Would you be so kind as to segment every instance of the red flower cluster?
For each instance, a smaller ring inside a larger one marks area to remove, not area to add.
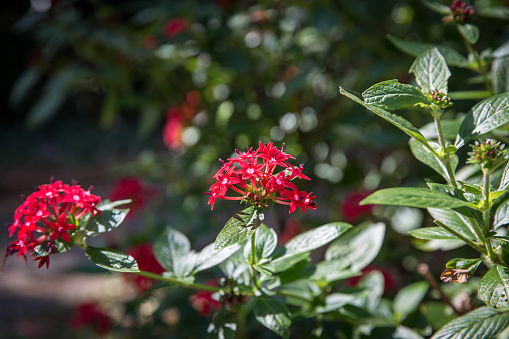
[[[214,176],[217,182],[212,185],[206,194],[210,195],[209,203],[213,210],[215,199],[242,200],[255,206],[266,208],[270,205],[276,203],[290,206],[289,214],[294,212],[299,206],[303,212],[306,208],[316,210],[316,205],[312,200],[316,197],[304,191],[300,191],[296,185],[290,181],[296,178],[311,180],[302,173],[303,165],[296,167],[286,161],[295,158],[289,154],[284,152],[284,144],[280,152],[270,141],[266,146],[261,141],[257,150],[253,151],[253,148],[248,148],[246,152],[241,153],[236,149],[237,156],[225,162],[220,159],[223,163],[222,167]],[[226,196],[229,189],[237,192],[241,196]],[[275,173],[277,166],[284,167],[281,172]]]
[[[463,2],[459,0],[454,0],[449,8],[451,12],[448,16],[443,19],[444,22],[451,22],[462,23],[470,21],[471,17],[475,12],[473,6],[469,6],[467,2]]]
[[[87,304],[82,304],[77,307],[74,315],[70,321],[70,325],[73,330],[80,328],[89,326],[93,328],[96,333],[100,335],[105,335],[110,332],[112,326],[112,322],[109,316],[100,309],[96,304],[92,303],[85,303]]]
[[[38,190],[25,199],[22,205],[15,210],[14,222],[8,225],[11,238],[17,231],[17,240],[13,242],[7,247],[6,256],[18,253],[18,258],[23,256],[26,263],[26,254],[31,254],[38,245],[44,244],[49,254],[56,253],[55,241],[60,239],[65,242],[70,242],[70,234],[77,226],[77,221],[87,213],[94,215],[99,212],[96,208],[101,198],[90,193],[90,189],[86,191],[76,184],[70,186],[58,181],[48,184],[39,186]],[[45,264],[49,266],[49,255],[39,256],[32,254],[33,260],[40,260],[39,268]]]
[[[152,250],[152,244],[148,243],[144,243],[130,248],[125,252],[135,258],[138,264],[140,270],[141,270],[157,274],[162,274],[165,270],[159,263],[155,257]],[[148,290],[154,285],[155,280],[150,278],[145,277],[131,274],[125,274],[124,277],[129,281],[131,281],[140,293],[146,292]]]

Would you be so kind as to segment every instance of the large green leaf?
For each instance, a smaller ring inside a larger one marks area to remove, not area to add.
[[[503,93],[484,100],[473,107],[466,116],[460,128],[460,130],[455,143],[455,147],[458,148],[462,147],[467,141],[475,137],[489,132],[509,122],[509,93]]]
[[[209,326],[207,330],[208,335],[207,336],[208,339],[234,339],[235,334],[237,327],[236,318],[233,314],[229,312],[223,307],[218,314],[214,318],[212,322]]]
[[[191,246],[188,238],[182,233],[176,230],[171,227],[167,226],[165,230],[156,240],[153,247],[154,254],[159,263],[167,270],[179,278],[187,275],[195,268],[196,262],[196,254],[191,251]]]
[[[450,181],[446,166],[437,158],[436,154],[426,147],[420,142],[414,139],[410,140],[410,147],[412,152],[416,159],[427,165],[433,169],[443,177],[447,180]],[[452,168],[454,171],[458,163],[458,158],[455,154],[451,161],[452,165]],[[435,143],[429,142],[430,147],[436,150],[440,150],[441,147]]]
[[[337,293],[333,293],[326,296],[325,299],[324,305],[316,307],[317,313],[325,313],[337,310],[350,302],[356,298],[352,294]]]
[[[451,74],[447,66],[446,60],[440,53],[436,47],[432,49],[428,50],[419,55],[410,68],[410,73],[414,74],[417,82],[421,87],[423,92],[427,93],[436,90],[447,93],[448,89],[447,81]]]
[[[360,202],[361,205],[368,204],[393,205],[398,206],[404,206],[420,208],[440,208],[442,209],[473,205],[468,202],[457,199],[441,193],[435,192],[422,188],[387,188],[375,192]]]
[[[424,281],[419,281],[406,286],[399,291],[394,298],[393,307],[395,314],[396,321],[399,322],[418,307],[420,303],[423,299],[427,292],[429,288],[429,284]]]
[[[387,109],[392,110],[403,107],[409,106],[413,106],[417,104],[422,104],[429,105],[430,103],[426,96],[416,87],[406,84],[402,84],[395,80],[389,80],[374,85],[372,86],[362,93],[365,103],[375,105]]]
[[[286,254],[307,252],[313,250],[322,246],[337,238],[352,227],[350,224],[342,222],[333,222],[310,230],[300,234],[290,240],[285,244]]]
[[[463,37],[472,45],[476,43],[479,38],[479,29],[477,26],[470,24],[459,24],[461,25],[457,25],[458,30]]]
[[[307,259],[309,256],[309,252],[299,252],[295,253],[289,253],[282,256],[276,258],[271,261],[260,266],[262,270],[264,269],[271,273],[275,273],[283,271],[288,269],[303,260]]]
[[[123,272],[139,272],[138,265],[135,259],[131,256],[127,254],[120,251],[116,250],[101,248],[97,248],[88,246],[86,250],[86,254],[89,259],[98,266],[112,271]]]
[[[226,224],[217,237],[215,243],[215,248],[218,249],[233,245],[243,241],[252,235],[261,224],[263,220],[263,211],[259,208],[252,206],[235,214]]]
[[[470,63],[468,61],[465,57],[455,50],[449,47],[445,46],[437,46],[433,44],[423,43],[404,40],[390,35],[386,37],[398,48],[402,51],[412,56],[416,57],[420,55],[424,52],[433,48],[436,47],[440,53],[445,59],[448,65],[463,68],[468,67]]]
[[[288,329],[291,324],[291,316],[290,312],[285,304],[273,298],[263,295],[256,298],[253,310],[257,320],[266,327],[284,338],[288,338],[290,334]]]
[[[261,259],[268,258],[274,251],[277,245],[277,235],[275,231],[263,224],[255,231],[255,263],[258,263]],[[249,262],[251,259],[251,242],[247,242],[244,248],[244,256]]]
[[[509,56],[505,56],[501,58],[497,58],[493,59],[490,72],[493,90],[494,90],[495,94],[501,94],[499,93],[509,92]]]
[[[200,251],[196,256],[196,261],[195,265],[194,272],[198,272],[215,266],[221,263],[227,259],[240,249],[241,245],[239,244],[234,245],[224,248],[215,250],[215,244],[209,244]]]
[[[475,241],[479,241],[477,234],[475,230],[475,221],[473,218],[469,218],[454,211],[449,209],[439,209],[429,208],[427,209],[430,214],[435,220],[439,221],[449,227],[456,232],[467,238]]]
[[[102,233],[108,232],[117,227],[122,223],[129,212],[129,209],[119,209],[113,208],[116,206],[129,203],[132,201],[130,200],[123,200],[110,203],[108,202],[98,207],[98,210],[102,212],[97,214],[93,216],[90,215],[83,219],[84,224],[79,226],[84,233],[86,237],[90,237],[98,235]]]
[[[509,269],[499,265],[494,265],[481,280],[478,286],[478,297],[488,305],[500,311],[509,311]]]
[[[352,270],[360,270],[368,265],[377,255],[382,245],[385,233],[385,225],[382,223],[366,223],[353,228],[343,236],[333,242],[328,248],[325,254],[326,261],[340,261],[345,265],[350,265]]]
[[[503,225],[508,224],[509,224],[509,200],[507,200],[501,204],[497,209],[495,213],[494,220],[494,228],[497,228]]]
[[[417,128],[405,119],[399,116],[384,110],[379,106],[367,104],[357,96],[341,87],[339,89],[341,94],[360,104],[380,117],[384,119],[400,129],[411,137],[416,139],[423,143],[423,144],[427,144],[427,140]]]
[[[462,339],[466,338],[471,339],[490,339],[494,338],[504,330],[506,329],[509,324],[509,313],[500,312],[489,307],[480,307],[460,317],[453,320],[444,326],[432,336],[432,339]]]
[[[458,239],[458,238],[444,229],[440,227],[424,227],[426,228],[421,228],[408,232],[414,237],[420,239],[428,240],[445,239]]]
[[[64,81],[61,76],[55,75],[47,82],[39,99],[32,106],[27,115],[27,121],[30,126],[39,126],[45,123],[54,116],[63,104],[66,98],[66,93],[67,89]]]
[[[509,187],[509,162],[508,162],[503,172],[502,178],[499,187],[499,191],[503,190],[507,190]]]

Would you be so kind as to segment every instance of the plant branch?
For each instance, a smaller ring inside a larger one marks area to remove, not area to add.
[[[434,290],[435,290],[439,293],[442,300],[445,303],[451,307],[457,315],[461,315],[465,313],[455,307],[455,306],[451,301],[447,295],[445,295],[440,286],[430,271],[428,265],[424,263],[420,263],[417,267],[417,269],[418,273],[422,275]]]
[[[490,175],[489,170],[483,168],[483,196],[484,200],[483,207],[483,223],[484,233],[486,234],[490,232],[490,209],[491,205],[490,200],[490,194],[489,190],[490,186]],[[485,237],[485,245],[488,251],[488,254],[494,264],[499,262],[497,255],[494,253],[492,244],[491,243],[491,239]]]
[[[486,89],[490,92],[490,96],[493,95],[493,90],[487,73],[485,64],[482,61],[478,53],[473,47],[470,43],[470,42],[465,39],[461,33],[460,35],[467,49],[474,57],[477,64],[477,68],[478,72],[482,75]]]
[[[254,266],[256,262],[256,258],[255,237],[256,232],[254,232],[251,237],[251,255],[250,262],[249,264],[252,276],[253,284],[255,288],[255,289],[259,290],[258,281],[257,283],[256,269],[255,271],[253,264]]]
[[[194,283],[186,283],[177,279],[168,277],[164,277],[164,276],[145,271],[138,271],[140,272],[135,272],[135,274],[156,280],[173,284],[189,288],[214,292],[218,292],[222,289],[219,287],[212,286]]]

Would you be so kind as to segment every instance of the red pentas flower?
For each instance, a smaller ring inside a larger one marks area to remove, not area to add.
[[[25,261],[28,253],[36,260],[39,260],[39,267],[49,264],[49,255],[57,252],[57,243],[62,242],[69,243],[73,232],[78,224],[78,220],[88,213],[94,215],[99,212],[96,207],[101,198],[90,193],[90,189],[86,191],[76,184],[70,186],[59,181],[39,186],[36,192],[25,198],[23,204],[16,209],[14,215],[14,222],[8,225],[11,238],[16,233],[17,240],[12,242],[7,248],[5,257],[17,253],[19,259],[22,255]],[[33,251],[39,246],[46,255],[42,256]]]
[[[212,297],[215,292],[200,290],[195,294],[190,297],[190,302],[192,307],[198,311],[198,313],[204,316],[208,316],[211,312],[218,311],[221,307],[220,302]]]
[[[223,164],[221,168],[214,176],[215,182],[206,194],[210,195],[209,202],[213,210],[215,199],[240,200],[252,205],[264,208],[276,203],[290,206],[289,213],[293,212],[299,207],[303,212],[307,209],[316,209],[316,205],[313,201],[315,197],[304,191],[300,191],[292,181],[295,178],[311,180],[302,173],[303,165],[297,167],[290,164],[287,160],[296,158],[284,152],[284,144],[280,151],[270,142],[266,145],[260,142],[258,149],[248,148],[246,152],[240,152],[236,149],[237,157],[229,158],[227,163],[220,159]],[[227,195],[230,190],[234,192],[234,196]],[[278,167],[283,169],[277,172]]]
[[[443,18],[443,22],[451,22],[462,23],[470,21],[471,17],[475,12],[473,6],[468,5],[467,1],[453,0],[452,4],[449,7],[450,11],[449,15]]]
[[[157,274],[162,274],[165,270],[159,263],[155,257],[152,250],[152,244],[148,243],[144,243],[131,247],[125,252],[130,255],[137,260],[138,266],[140,270]],[[137,290],[141,293],[145,292],[152,287],[155,282],[153,279],[141,276],[130,274],[125,274],[124,277],[129,281],[133,283]]]
[[[87,303],[78,305],[70,322],[70,327],[74,330],[85,327],[91,327],[97,334],[101,335],[105,335],[110,332],[112,326],[112,322],[109,316],[104,312],[94,303]]]

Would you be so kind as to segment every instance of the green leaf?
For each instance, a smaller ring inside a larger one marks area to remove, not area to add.
[[[476,272],[475,271],[482,261],[483,260],[478,258],[476,259],[455,258],[446,263],[446,267],[452,269],[464,269],[469,270],[472,275]]]
[[[228,312],[225,308],[222,308],[218,314],[214,318],[212,322],[207,329],[207,338],[212,339],[234,339],[235,333],[237,329],[236,317],[232,313]]]
[[[450,181],[446,166],[437,158],[436,154],[426,147],[420,142],[414,139],[410,140],[410,146],[412,153],[416,158],[418,160],[427,165],[433,169],[443,177],[447,180]],[[455,169],[458,163],[458,158],[455,154],[451,162],[453,170]],[[430,147],[438,151],[441,147],[435,143],[429,142]]]
[[[460,234],[466,238],[471,240],[478,241],[477,233],[475,230],[475,219],[466,217],[452,210],[448,209],[439,209],[427,208],[428,212],[434,219],[439,221],[449,227],[456,232]]]
[[[215,248],[218,249],[233,245],[243,241],[251,236],[261,224],[263,220],[263,211],[253,206],[247,208],[242,211],[235,214],[226,224],[217,237],[215,243]]]
[[[328,283],[330,283],[341,280],[360,275],[361,274],[352,270],[345,270],[346,267],[349,266],[349,263],[342,260],[332,260],[330,261],[323,261],[317,264],[315,271],[310,277],[311,280],[322,280]]]
[[[27,70],[23,71],[19,77],[16,80],[14,84],[10,93],[9,100],[10,105],[19,105],[23,99],[27,96],[28,92],[35,86],[41,77],[41,73],[37,69],[33,68],[28,68]]]
[[[290,334],[288,329],[291,324],[291,315],[286,305],[276,299],[262,295],[256,299],[253,310],[257,320],[264,326],[273,331],[284,338],[288,338]]]
[[[86,255],[92,262],[101,267],[112,271],[123,272],[139,272],[138,265],[135,259],[131,256],[127,254],[120,251],[116,250],[101,248],[97,248],[89,246],[86,249]]]
[[[63,80],[60,76],[53,76],[46,84],[40,98],[37,101],[31,108],[27,115],[27,121],[30,126],[39,126],[45,123],[55,115],[64,102],[66,97],[66,87]]]
[[[438,13],[443,15],[447,15],[451,13],[449,6],[433,1],[427,0],[423,0],[423,3],[429,8]]]
[[[453,309],[448,305],[442,302],[434,301],[429,301],[420,306],[420,310],[426,319],[427,323],[431,325],[434,330],[438,330],[439,328],[443,326],[450,321],[456,319],[456,315]]]
[[[303,260],[307,259],[309,256],[309,252],[305,252],[301,253],[292,253],[286,254],[260,266],[263,269],[265,269],[272,273],[280,272],[286,270],[291,267]]]
[[[407,106],[412,106],[419,104],[429,105],[431,104],[425,95],[416,87],[406,84],[402,84],[395,80],[389,80],[373,85],[364,92],[362,94],[365,103],[379,106],[385,109],[392,110]]]
[[[409,232],[413,237],[420,239],[428,240],[445,239],[458,239],[458,238],[444,229],[440,227],[426,227],[424,228],[417,229]]]
[[[492,62],[490,72],[493,90],[494,90],[495,94],[501,94],[499,93],[509,92],[509,56],[505,56],[500,58],[494,58]]]
[[[395,314],[395,318],[398,323],[417,308],[429,289],[429,284],[424,281],[419,281],[406,286],[400,290],[394,298],[393,307]]]
[[[507,190],[508,190],[509,186],[509,162],[508,162],[503,172],[502,178],[499,186],[498,191]]]
[[[328,248],[325,254],[326,261],[342,261],[344,265],[350,265],[352,270],[357,271],[367,266],[377,255],[382,245],[385,233],[385,225],[382,223],[366,223],[353,228],[343,236],[333,242]]]
[[[509,311],[509,269],[499,265],[494,265],[481,280],[478,286],[478,297],[488,305],[500,311]]]
[[[47,256],[53,254],[59,253],[63,253],[69,250],[73,247],[74,243],[73,239],[71,237],[71,242],[65,242],[59,238],[52,242],[53,243],[43,242],[36,246],[33,250],[32,254],[38,257]],[[56,248],[52,246],[51,245],[57,246]],[[51,248],[47,246],[50,244]]]
[[[328,243],[337,238],[352,227],[350,224],[342,222],[333,222],[302,233],[291,239],[285,244],[286,252],[285,254],[291,254],[311,251]]]
[[[277,235],[275,231],[263,224],[255,231],[255,262],[259,262],[261,259],[268,258],[274,251],[277,245]],[[244,248],[244,256],[249,262],[251,255],[251,242],[247,242]]]
[[[316,309],[317,313],[325,313],[335,311],[349,303],[356,298],[352,294],[337,293],[333,293],[325,297],[325,306],[317,306]]]
[[[370,204],[404,206],[420,208],[438,208],[442,209],[473,205],[468,202],[457,199],[441,193],[435,192],[422,188],[387,188],[375,192],[360,202],[361,205]]]
[[[470,63],[467,58],[466,58],[454,49],[446,46],[437,46],[433,44],[423,43],[404,40],[387,34],[387,39],[392,43],[399,49],[404,52],[414,57],[416,57],[420,55],[426,51],[437,47],[440,53],[445,59],[448,65],[463,68],[468,67]]]
[[[101,214],[97,213],[96,215],[90,217],[85,220],[85,224],[80,228],[83,230],[86,237],[90,237],[98,235],[103,233],[108,232],[117,227],[122,223],[129,212],[129,209],[105,209],[100,207]]]
[[[437,332],[433,335],[431,339],[458,339],[462,338],[477,339],[489,339],[494,338],[504,330],[506,329],[509,324],[509,313],[500,312],[488,307],[480,307],[460,317],[455,319],[444,326]]]
[[[509,223],[509,200],[507,200],[501,204],[497,209],[495,213],[494,220],[494,226],[493,226],[495,229],[501,226]]]
[[[471,44],[473,45],[474,44],[478,41],[479,37],[479,30],[477,26],[470,24],[459,24],[461,25],[457,25],[458,30],[461,35]]]
[[[380,117],[384,119],[400,129],[404,132],[411,137],[416,139],[423,143],[423,144],[427,144],[427,140],[418,129],[405,119],[399,116],[386,111],[378,106],[372,105],[367,104],[355,95],[340,87],[340,93],[344,95],[354,101],[360,104]]]
[[[209,244],[200,251],[196,256],[196,261],[195,265],[194,272],[198,272],[215,266],[221,263],[227,259],[240,249],[241,245],[237,244],[224,248],[216,250],[214,244]]]
[[[179,277],[187,276],[195,267],[196,261],[196,254],[191,251],[191,246],[189,240],[185,235],[171,227],[167,226],[165,230],[156,240],[153,247],[154,254],[159,263],[167,270],[176,276]]]
[[[383,295],[385,287],[384,279],[383,274],[379,271],[372,271],[363,277],[357,286],[363,290],[355,295],[358,300],[356,302],[356,306],[359,306],[359,302],[370,312],[374,313],[379,305]]]
[[[417,82],[421,87],[423,92],[427,93],[436,90],[447,93],[448,89],[447,82],[451,74],[447,66],[446,60],[440,53],[437,48],[433,48],[424,52],[420,55],[419,55],[410,68],[410,73],[414,74]]]
[[[455,143],[455,147],[458,148],[462,147],[467,141],[475,137],[489,132],[509,122],[509,93],[503,93],[484,100],[473,107],[466,116],[460,128],[460,130]]]

